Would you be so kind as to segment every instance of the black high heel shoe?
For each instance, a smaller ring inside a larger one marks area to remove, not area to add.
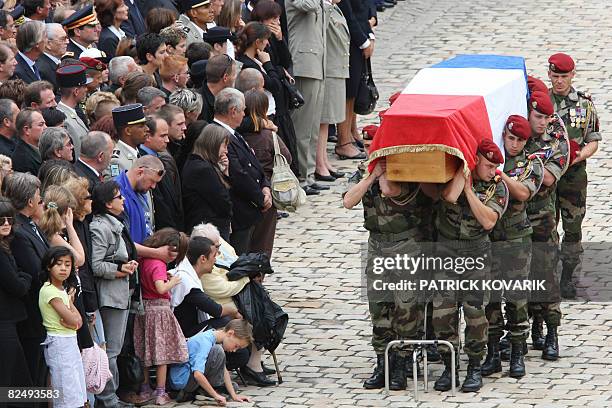
[[[319,173],[315,172],[314,175],[315,180],[320,181],[328,182],[332,182],[336,180],[336,179],[332,174],[331,176],[331,171],[329,176],[321,175]]]

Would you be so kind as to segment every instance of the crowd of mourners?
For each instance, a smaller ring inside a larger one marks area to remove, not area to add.
[[[50,386],[61,392],[53,407],[120,407],[152,401],[158,405],[191,400],[200,391],[223,405],[227,399],[249,401],[238,394],[232,371],[248,385],[273,386],[273,369],[265,367],[256,325],[241,314],[235,297],[251,285],[261,285],[265,272],[228,278],[232,264],[253,252],[271,257],[277,221],[289,215],[275,209],[269,187],[276,153],[284,155],[308,196],[329,188],[324,183],[345,176],[332,167],[327,156],[328,135],[340,159],[365,159],[353,106],[364,68],[375,47],[376,5],[368,0],[153,0],[77,0],[6,0],[0,11],[0,344],[2,349],[0,385],[9,387]],[[141,376],[132,361],[140,362]],[[280,151],[275,152],[276,134]]]

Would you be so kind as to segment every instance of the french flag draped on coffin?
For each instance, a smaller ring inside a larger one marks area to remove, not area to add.
[[[387,176],[398,181],[445,182],[455,173],[456,167],[462,163],[465,172],[474,168],[476,157],[476,147],[483,138],[492,139],[503,150],[502,131],[509,115],[517,114],[527,117],[527,102],[528,92],[524,59],[520,57],[489,55],[461,55],[427,68],[420,70],[385,114],[369,150],[371,172],[376,159],[387,156]],[[431,161],[441,161],[455,166],[442,181],[437,178],[435,166],[428,170]],[[407,167],[420,167],[420,172],[405,172],[393,171],[402,166]]]

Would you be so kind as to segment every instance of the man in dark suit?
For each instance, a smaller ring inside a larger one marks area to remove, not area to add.
[[[143,15],[140,11],[136,4],[133,0],[126,0],[125,3],[129,9],[129,18],[121,24],[121,29],[125,32],[126,36],[134,38],[141,34],[145,33],[147,31]]]
[[[17,116],[16,121],[17,139],[15,149],[12,154],[13,170],[19,172],[28,172],[36,176],[43,161],[38,150],[38,143],[41,135],[46,127],[44,119],[40,111],[30,108],[24,108]]]
[[[0,154],[11,157],[15,147],[16,130],[15,127],[16,117],[20,111],[15,102],[9,99],[0,99]]]
[[[230,242],[238,254],[246,253],[249,249],[251,237],[256,223],[262,218],[262,213],[270,208],[272,204],[269,182],[266,178],[260,163],[255,156],[253,151],[241,135],[234,130],[240,125],[244,117],[245,102],[243,94],[238,90],[231,88],[225,88],[218,93],[215,100],[215,110],[214,123],[227,129],[231,135],[228,147],[229,169],[231,184],[230,194],[232,202],[233,217],[232,217]]]
[[[49,245],[44,234],[33,221],[40,218],[43,210],[39,187],[41,182],[33,175],[22,173],[15,173],[3,180],[6,198],[9,198],[18,213],[15,220],[14,231],[14,238],[11,243],[11,250],[19,269],[32,276],[32,283],[28,294],[23,298],[28,316],[27,320],[18,323],[17,328],[20,339],[34,386],[47,386],[45,378],[46,370],[41,343],[46,338],[38,303],[38,293],[42,284],[39,279],[39,274],[41,270],[41,260]]]
[[[15,56],[17,63],[14,74],[15,77],[21,79],[28,84],[41,79],[38,69],[35,65],[36,60],[44,53],[46,42],[46,31],[44,23],[36,21],[28,21],[20,26],[17,32],[16,39],[16,44],[19,51]]]
[[[55,23],[50,23],[46,25],[47,39],[45,51],[37,60],[35,66],[38,68],[41,78],[53,84],[54,89],[57,93],[58,89],[56,75],[56,71],[62,57],[67,52],[68,37],[61,24]]]
[[[62,22],[62,25],[68,33],[69,41],[66,54],[72,58],[78,59],[81,53],[87,49],[92,47],[92,45],[98,41],[101,29],[100,25],[93,10],[93,6],[90,5],[79,10]]]
[[[206,82],[203,84],[200,92],[203,98],[203,107],[200,115],[198,119],[204,120],[210,123],[214,117],[214,106],[215,96],[223,89],[234,86],[235,81],[237,74],[236,64],[226,54],[213,56],[208,60],[206,66]]]
[[[114,143],[108,134],[100,131],[91,131],[82,139],[81,150],[81,154],[76,162],[74,166],[75,171],[79,176],[88,178],[89,184],[89,191],[91,192],[95,186],[102,182],[102,174],[109,166],[114,147]]]

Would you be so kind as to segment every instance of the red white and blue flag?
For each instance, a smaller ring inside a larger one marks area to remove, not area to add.
[[[371,161],[390,154],[439,150],[456,156],[463,160],[468,169],[474,169],[477,145],[484,138],[492,139],[503,150],[502,134],[507,118],[515,113],[527,117],[527,100],[528,94],[526,69],[524,59],[520,57],[489,55],[461,55],[427,68],[420,70],[385,113],[382,122],[370,147],[369,153]]]

